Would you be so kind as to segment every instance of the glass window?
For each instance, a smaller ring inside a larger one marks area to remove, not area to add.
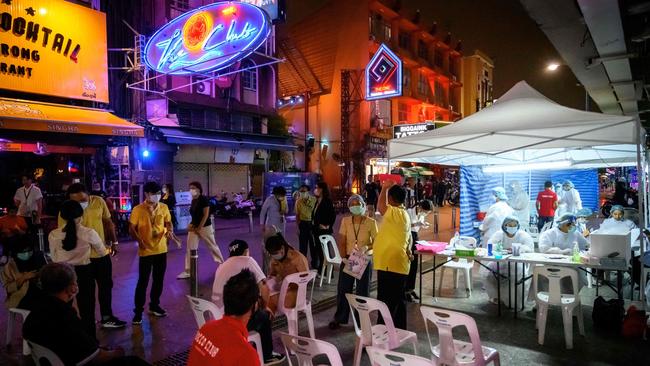
[[[408,105],[404,103],[399,103],[398,106],[398,116],[399,122],[408,122]]]
[[[436,51],[434,55],[434,62],[437,67],[442,68],[443,68],[443,52],[440,50],[436,49]]]
[[[388,23],[384,22],[383,25],[384,41],[386,42],[390,42],[392,38],[392,34],[391,25]]]
[[[411,37],[410,39],[410,34],[406,32],[400,32],[398,42],[399,40],[399,46],[404,49],[409,50],[410,50],[410,43]]]
[[[410,87],[411,81],[411,70],[407,68],[404,68],[403,71],[403,87],[404,89],[408,89]]]
[[[244,67],[249,69],[242,71],[241,80],[243,88],[255,91],[257,91],[257,68],[249,68],[255,66],[255,64],[251,62],[246,62],[248,63],[244,63]]]
[[[418,43],[418,57],[419,57],[426,60],[428,59],[428,49],[426,44],[423,40],[419,40]]]
[[[423,95],[427,95],[428,89],[428,81],[426,76],[422,73],[419,74],[418,83],[418,90],[419,94]]]

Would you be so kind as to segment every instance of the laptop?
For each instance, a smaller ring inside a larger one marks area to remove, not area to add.
[[[602,258],[625,258],[626,262],[629,262],[631,254],[631,237],[630,233],[622,234],[607,234],[594,232],[590,235],[591,243],[589,252],[591,256]]]

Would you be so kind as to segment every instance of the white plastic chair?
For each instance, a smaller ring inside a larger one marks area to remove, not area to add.
[[[298,366],[316,366],[313,362],[314,357],[321,355],[325,355],[328,359],[329,365],[334,366],[344,366],[337,348],[333,344],[320,340],[292,335],[285,333],[280,333],[282,342],[285,348],[286,355],[295,354],[297,358]],[[290,366],[292,366],[291,358],[287,357]]]
[[[435,364],[444,365],[482,366],[493,362],[495,366],[500,366],[500,357],[498,351],[493,348],[482,346],[479,334],[475,320],[471,316],[461,313],[437,308],[421,306],[420,310],[425,321],[425,327],[430,346]],[[469,335],[470,342],[453,339],[453,329],[456,327],[465,327]],[[438,331],[439,344],[434,346],[432,342],[431,335],[429,329],[429,322],[433,323],[436,327]]]
[[[193,297],[189,295],[186,295],[190,304],[192,310],[199,330],[207,321],[220,319],[223,317],[223,313],[218,306],[211,302],[200,298]],[[248,341],[254,345],[258,354],[261,366],[264,364],[263,359],[261,337],[256,331],[249,331]]]
[[[13,338],[13,332],[16,321],[16,319],[20,316],[22,319],[21,325],[25,320],[31,311],[23,309],[15,308],[9,308],[8,313],[7,328],[6,341],[5,345],[8,347],[10,345]],[[31,352],[26,340],[23,339],[23,355],[28,356]]]
[[[315,284],[316,270],[300,272],[289,275],[285,277],[282,283],[278,301],[277,315],[283,314],[286,316],[288,325],[288,333],[295,336],[299,335],[299,329],[298,324],[299,316],[299,312],[304,312],[308,325],[310,337],[315,338],[314,324],[311,303]],[[298,287],[295,307],[291,308],[284,307],[287,293],[290,284],[296,284]],[[307,299],[308,284],[313,281],[310,293]]]
[[[324,256],[325,263],[323,263],[320,276],[320,282],[319,287],[322,287],[323,280],[325,272],[327,266],[328,272],[328,278],[327,283],[331,284],[332,273],[334,266],[341,266],[342,260],[335,240],[332,235],[320,235],[319,238]],[[332,258],[329,247],[331,246],[334,253]]]
[[[385,349],[392,350],[409,343],[413,345],[414,352],[417,356],[417,337],[416,333],[401,329],[395,328],[391,315],[386,304],[378,300],[347,293],[346,297],[349,303],[357,337],[353,366],[359,366],[364,348],[368,346],[374,346]],[[380,312],[385,324],[372,324],[371,315],[375,311]],[[358,320],[355,310],[358,312]]]
[[[36,365],[37,366],[46,366],[44,365],[53,366],[65,366],[63,362],[54,352],[47,348],[37,344],[27,340],[27,342],[32,351],[32,357]],[[41,362],[45,360],[47,362]]]
[[[537,314],[536,325],[538,329],[538,343],[543,346],[544,343],[547,316],[549,305],[561,306],[564,327],[565,341],[567,349],[573,349],[573,315],[578,318],[579,333],[584,336],[584,322],[579,293],[578,274],[576,269],[563,267],[543,266],[538,266],[534,268],[534,278],[535,289],[540,288],[537,286],[540,275],[547,278],[549,283],[549,292],[541,291],[536,293],[535,299],[537,306]],[[561,279],[569,277],[572,282],[573,294],[565,294],[561,293]]]
[[[455,280],[454,281],[454,289],[458,288],[459,278],[459,271],[463,271],[466,283],[466,290],[468,293],[468,297],[471,297],[472,285],[472,277],[471,273],[474,265],[474,261],[463,258],[460,258],[456,261],[449,261],[448,257],[448,262],[443,265],[441,270],[439,286],[439,291],[441,291],[445,272],[446,269],[452,269]],[[457,241],[455,237],[451,239],[449,245],[452,246],[460,244],[469,247],[475,247],[477,243],[476,238],[467,236],[459,236]]]
[[[436,365],[432,361],[422,357],[391,351],[375,347],[365,347],[373,366],[432,366]]]

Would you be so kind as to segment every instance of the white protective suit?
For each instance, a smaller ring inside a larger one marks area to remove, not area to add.
[[[577,231],[566,233],[563,232],[556,226],[540,234],[539,243],[539,249],[540,253],[571,255],[573,250],[573,242],[577,242],[580,250],[585,250],[589,242]]]
[[[481,232],[481,245],[486,246],[489,240],[496,232],[501,231],[501,226],[505,218],[514,214],[513,210],[506,201],[499,200],[489,207],[484,220],[479,228]]]
[[[491,243],[501,242],[504,250],[512,248],[513,243],[521,243],[520,252],[524,253],[534,252],[534,242],[531,236],[525,231],[521,229],[517,231],[513,237],[509,237],[503,230],[496,232],[490,239]],[[482,270],[485,280],[485,288],[489,298],[494,299],[498,298],[496,277],[490,271]],[[508,289],[508,280],[502,278],[500,282],[501,284],[501,300],[504,304],[508,304],[509,295],[514,297],[514,285],[510,290],[510,295]],[[499,263],[499,270],[501,275],[507,275],[508,267],[507,263]],[[489,262],[487,265],[491,270],[496,271],[497,267],[497,262]],[[509,276],[513,279],[515,274],[514,265],[511,265]],[[522,274],[522,266],[518,267],[517,277],[520,279]],[[526,281],[526,285],[530,286],[530,281]],[[526,275],[530,274],[526,271]],[[514,302],[511,303],[514,307]],[[523,266],[525,268],[530,266]]]
[[[565,214],[570,213],[575,215],[578,210],[582,209],[582,203],[581,198],[579,192],[574,188],[572,188],[566,192],[563,188],[558,196],[560,205],[565,207],[561,209],[565,212],[560,212],[558,216],[560,217]]]
[[[624,234],[632,230],[638,228],[632,221],[628,219],[624,219],[619,221],[611,217],[604,220],[601,224],[598,230],[599,233]]]
[[[519,220],[520,227],[525,230],[527,230],[529,226],[530,222],[530,199],[529,195],[525,192],[518,181],[511,182],[511,186],[513,190],[513,195],[509,201],[510,206],[511,206],[515,213],[515,215]]]

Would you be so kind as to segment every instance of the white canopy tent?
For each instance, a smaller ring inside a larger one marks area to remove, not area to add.
[[[562,163],[562,169],[628,166],[637,166],[639,172],[647,172],[647,165],[642,156],[645,134],[637,117],[609,115],[573,109],[557,104],[531,87],[524,81],[520,81],[491,106],[448,126],[416,135],[390,140],[388,144],[389,160],[405,161],[436,164],[512,168],[519,170],[535,170],[544,165]],[[639,212],[640,226],[644,228],[648,210],[645,194],[645,174],[639,174],[640,179]]]
[[[636,165],[638,156],[637,147],[644,133],[635,117],[609,115],[572,109],[555,103],[538,92],[522,80],[490,106],[468,117],[440,129],[389,141],[389,158],[394,160],[451,165],[489,165],[528,164],[563,161],[569,161],[572,167],[579,168]]]

